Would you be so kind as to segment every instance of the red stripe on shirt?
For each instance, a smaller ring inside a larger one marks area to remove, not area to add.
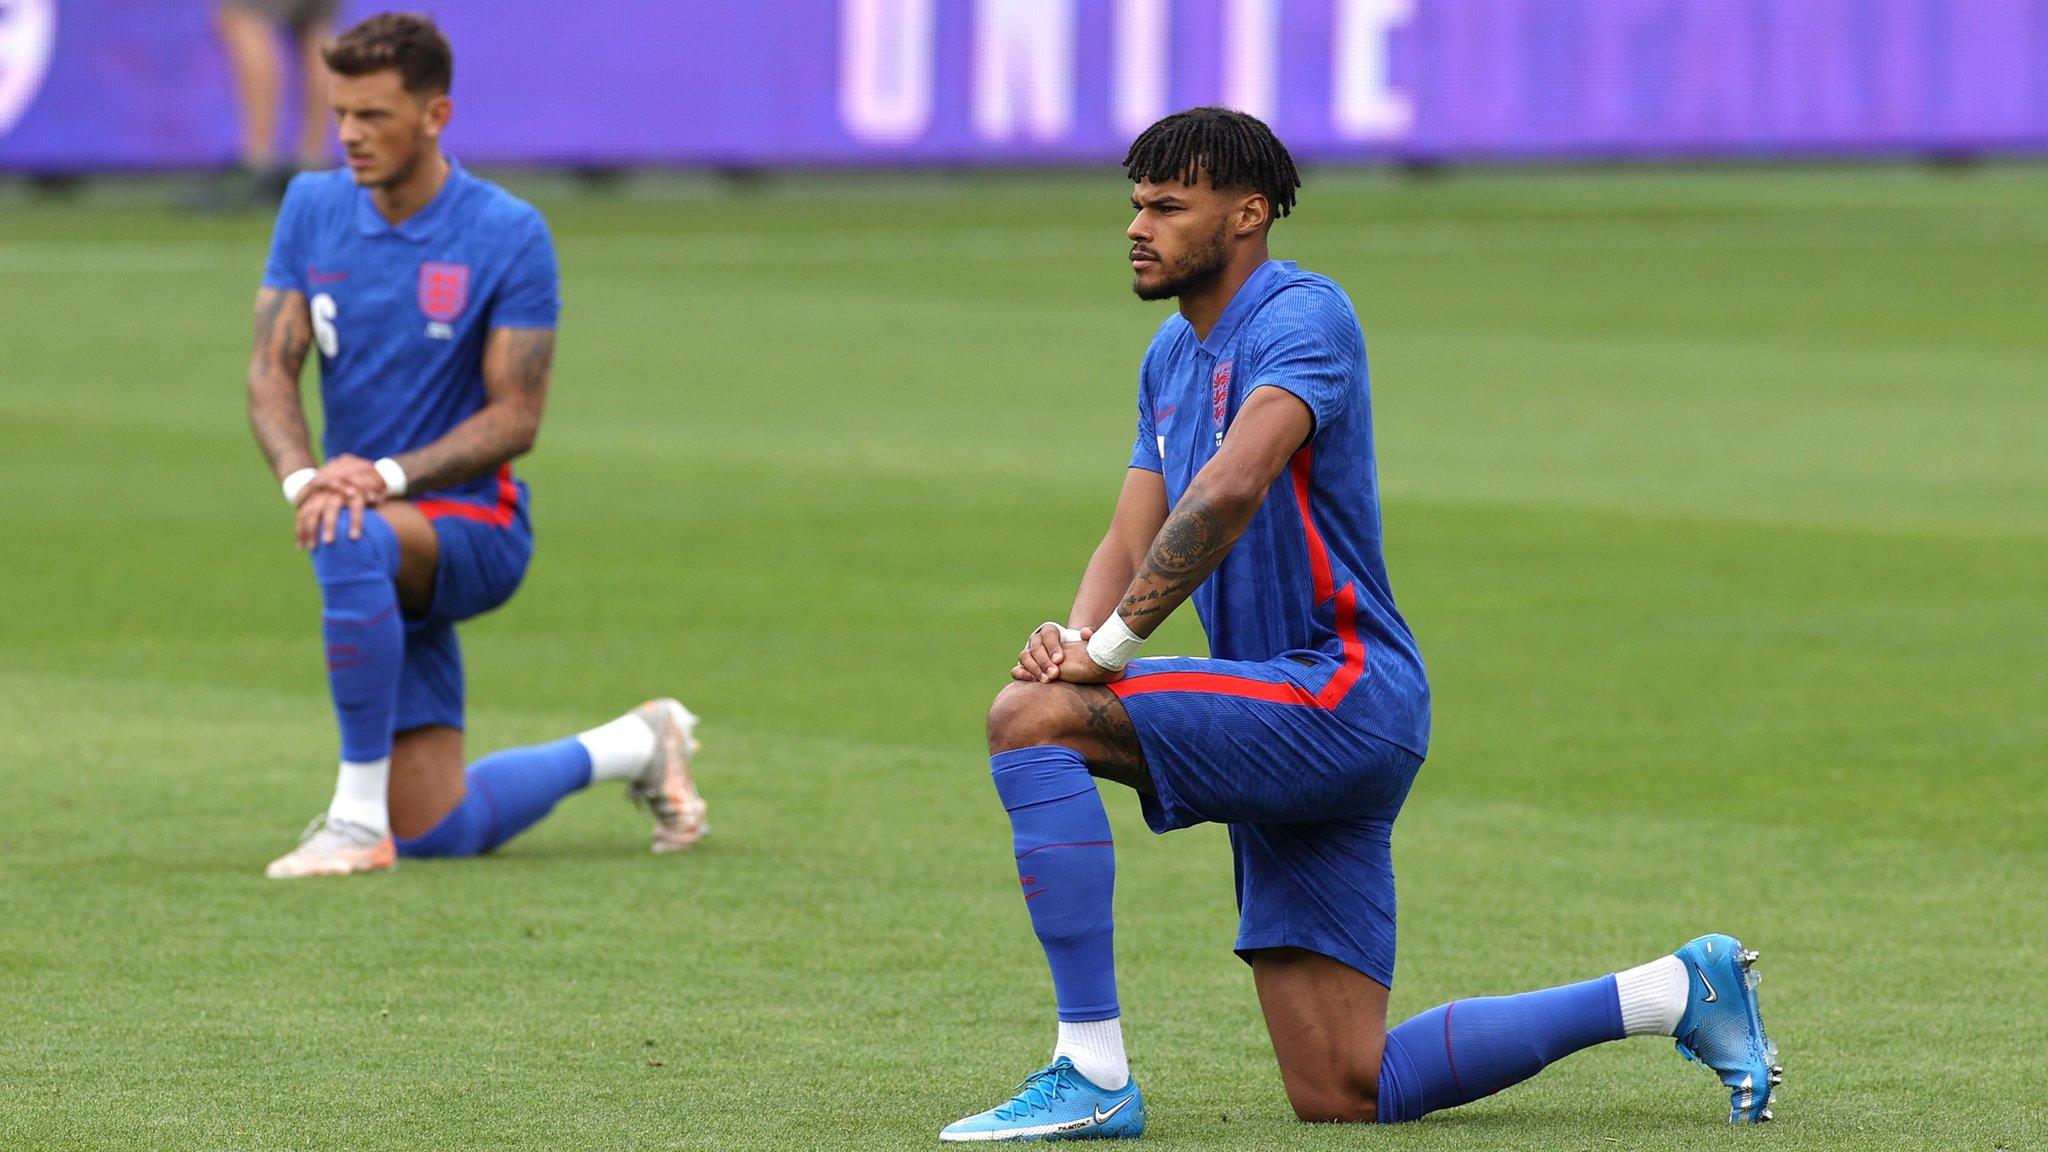
[[[1316,604],[1334,599],[1335,626],[1344,656],[1343,662],[1320,692],[1313,694],[1290,682],[1272,682],[1222,673],[1190,671],[1156,673],[1113,681],[1107,686],[1120,698],[1165,691],[1213,694],[1328,710],[1337,707],[1364,673],[1367,649],[1357,621],[1357,592],[1353,583],[1336,590],[1328,551],[1313,518],[1310,497],[1311,449],[1304,445],[1290,461],[1291,479],[1304,530]]]
[[[1327,550],[1312,517],[1310,496],[1311,466],[1310,448],[1305,445],[1294,455],[1290,463],[1291,478],[1303,526],[1310,563],[1315,601],[1318,605],[1334,597],[1333,577]]]
[[[514,521],[518,499],[518,491],[513,479],[512,466],[508,463],[500,467],[497,476],[497,504],[488,507],[446,498],[429,498],[416,501],[414,506],[430,520],[450,516],[477,521],[496,527],[506,527]]]

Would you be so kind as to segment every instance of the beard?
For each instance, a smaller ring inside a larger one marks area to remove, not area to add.
[[[390,171],[380,176],[369,175],[357,177],[357,183],[370,189],[387,190],[401,187],[414,177],[424,162],[427,154],[427,145],[417,143],[410,154],[398,160]]]
[[[1163,278],[1149,285],[1134,278],[1133,291],[1143,301],[1157,301],[1178,297],[1214,281],[1223,274],[1229,263],[1225,226],[1219,222],[1217,230],[1204,244],[1193,249],[1173,264],[1162,268]]]

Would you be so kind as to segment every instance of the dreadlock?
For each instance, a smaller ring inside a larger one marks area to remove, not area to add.
[[[1265,123],[1246,113],[1219,107],[1198,107],[1170,115],[1145,130],[1132,144],[1124,160],[1128,178],[1135,182],[1162,183],[1172,179],[1193,186],[1204,174],[1216,190],[1250,189],[1266,196],[1276,217],[1286,217],[1295,202],[1295,191],[1301,184],[1289,152]]]

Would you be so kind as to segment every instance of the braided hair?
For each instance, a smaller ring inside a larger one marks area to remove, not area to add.
[[[1286,217],[1295,203],[1295,191],[1301,183],[1289,152],[1265,123],[1246,113],[1219,107],[1198,107],[1170,115],[1145,130],[1130,147],[1123,164],[1131,181],[1161,183],[1173,180],[1193,186],[1204,174],[1216,190],[1248,189],[1266,197],[1275,217]]]

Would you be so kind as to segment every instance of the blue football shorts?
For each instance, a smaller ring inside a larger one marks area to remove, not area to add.
[[[1424,757],[1369,733],[1341,700],[1329,707],[1326,692],[1341,658],[1302,650],[1265,662],[1153,657],[1132,661],[1125,676],[1111,685],[1133,722],[1156,792],[1141,799],[1148,824],[1158,833],[1208,822],[1228,824],[1234,858],[1240,923],[1235,949],[1242,958],[1263,948],[1296,947],[1331,957],[1390,988],[1395,958],[1396,897],[1390,847],[1391,828]]]
[[[523,483],[515,497],[487,507],[446,500],[421,500],[415,503],[428,517],[439,541],[439,555],[430,607],[423,615],[406,617],[407,637],[394,730],[400,733],[428,726],[464,727],[465,679],[456,624],[497,608],[509,600],[522,581],[533,552],[533,537]]]

